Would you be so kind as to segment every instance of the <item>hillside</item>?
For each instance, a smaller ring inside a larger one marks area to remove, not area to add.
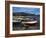
[[[16,12],[18,13],[13,13],[13,16],[18,16],[16,15],[21,16],[34,16],[35,14],[26,13],[22,12]]]

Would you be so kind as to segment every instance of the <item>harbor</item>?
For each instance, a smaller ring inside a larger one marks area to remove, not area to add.
[[[30,17],[32,16],[17,16],[15,17],[14,15],[13,24],[14,29],[12,30],[35,30],[39,29],[39,27],[38,18],[34,18],[34,16]],[[35,15],[35,17],[36,17],[36,16]]]

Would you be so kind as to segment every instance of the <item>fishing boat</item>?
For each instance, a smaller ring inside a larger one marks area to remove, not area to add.
[[[36,19],[35,21],[29,21],[21,22],[24,24],[33,24],[37,23]]]

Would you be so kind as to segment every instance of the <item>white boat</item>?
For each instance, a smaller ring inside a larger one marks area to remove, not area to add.
[[[38,22],[36,21],[28,21],[24,22],[21,23],[25,24],[34,24]]]

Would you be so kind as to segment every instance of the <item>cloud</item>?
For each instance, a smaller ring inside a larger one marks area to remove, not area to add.
[[[32,8],[20,7],[13,7],[13,11],[14,13],[19,12],[31,13],[38,14],[40,13],[40,8]]]

